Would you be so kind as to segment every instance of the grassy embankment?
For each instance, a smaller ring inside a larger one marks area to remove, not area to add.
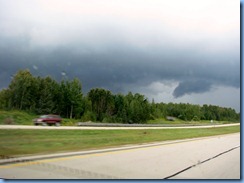
[[[17,125],[33,125],[33,119],[38,117],[39,115],[34,114],[22,111],[15,110],[7,111],[0,110],[0,125],[4,124]],[[62,125],[67,126],[77,125],[75,124],[80,120],[70,119],[63,118],[62,123]]]
[[[38,117],[40,115],[31,114],[33,113],[28,113],[23,111],[19,111],[15,110],[9,111],[0,110],[0,125],[2,124],[6,124],[25,125],[33,125],[33,119]],[[146,123],[149,124],[163,124],[172,125],[183,124],[202,125],[207,125],[211,124],[210,121],[204,120],[206,121],[185,121],[178,119],[177,119],[174,121],[169,121],[163,118],[159,118],[161,119],[150,120]],[[76,125],[77,122],[80,122],[80,120],[75,119],[71,119],[63,118],[62,125],[65,126],[72,126]],[[214,124],[225,124],[230,123],[232,122],[224,121],[214,121]]]
[[[193,129],[165,129],[143,130],[35,130],[0,130],[0,158],[11,156],[19,156],[31,154],[45,154],[59,152],[77,151],[81,150],[96,149],[117,146],[129,144],[138,144],[151,142],[171,140],[201,137],[240,132],[240,125],[236,126],[226,127],[221,127]]]

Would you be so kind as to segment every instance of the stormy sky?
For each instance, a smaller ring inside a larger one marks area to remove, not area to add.
[[[95,87],[100,87],[110,90],[114,93],[126,93],[130,91],[144,94],[149,100],[153,99],[157,102],[180,102],[196,104],[210,104],[234,108],[238,113],[240,109],[240,1],[236,0],[47,0],[0,0],[0,89],[5,88],[9,85],[12,76],[20,69],[29,69],[34,76],[45,76],[49,75],[59,81],[64,78],[72,79],[78,77],[82,83],[84,93]]]

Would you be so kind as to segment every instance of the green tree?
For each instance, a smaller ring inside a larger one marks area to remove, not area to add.
[[[36,105],[35,110],[38,114],[58,113],[57,106],[58,105],[56,96],[58,95],[59,91],[59,84],[54,80],[50,77],[49,76],[44,78],[37,77],[36,80],[35,84],[36,84],[35,88],[37,89],[36,96]]]
[[[78,81],[80,80],[76,78],[71,81],[65,80],[67,81],[62,80],[60,85],[59,102],[58,102],[60,106],[59,109],[63,115],[64,114],[67,117],[71,118],[76,117],[74,118],[78,118],[81,116],[82,108],[82,86],[80,81]]]
[[[127,122],[130,123],[145,123],[149,118],[150,120],[150,108],[149,103],[147,99],[145,99],[144,95],[137,93],[134,96],[130,91],[125,97],[126,105],[125,105],[127,113]]]
[[[31,109],[34,105],[35,107],[35,92],[36,92],[33,87],[35,82],[35,78],[32,75],[29,70],[21,70],[17,72],[17,73],[13,78],[9,86],[10,100],[11,106],[16,109],[23,110]]]
[[[10,101],[9,89],[2,89],[0,92],[0,109],[7,109],[11,108]]]
[[[119,122],[126,123],[128,121],[127,116],[126,109],[125,96],[121,94],[118,94],[114,96],[114,112],[116,116],[116,121]]]
[[[96,115],[97,116],[96,119],[97,120],[102,122],[104,117],[106,114],[111,116],[113,113],[113,96],[111,92],[107,90],[99,88],[94,88],[96,89],[91,89],[88,94],[88,97],[92,104],[92,110]]]

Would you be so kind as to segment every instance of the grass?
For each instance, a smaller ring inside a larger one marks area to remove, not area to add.
[[[32,120],[37,117],[36,115],[29,113],[21,111],[16,110],[6,111],[0,110],[0,124],[12,124],[25,125],[29,125],[33,124]]]
[[[21,129],[15,130],[11,129],[7,130],[0,130],[0,147],[1,151],[0,157],[13,156],[20,156],[30,154],[45,154],[59,152],[64,152],[84,150],[95,149],[117,146],[131,144],[136,144],[160,141],[183,139],[190,138],[201,137],[240,132],[240,126],[232,126],[230,127],[226,127],[194,129],[170,129],[136,130],[19,130]]]
[[[37,115],[23,111],[13,110],[6,111],[4,110],[0,110],[0,125],[2,124],[6,124],[25,125],[33,125],[33,119],[38,117],[40,115]],[[209,125],[210,123],[210,121],[185,121],[178,119],[177,119],[174,121],[169,121],[163,118],[158,118],[160,119],[150,120],[146,123],[149,124],[161,124],[174,125],[183,124],[202,125]],[[73,119],[63,118],[62,121],[62,125],[65,126],[76,126],[77,122],[81,122],[80,121],[79,119]],[[222,121],[214,121],[214,124],[225,124],[230,123],[232,122]]]
[[[189,121],[179,120],[181,119],[176,118],[176,120],[172,121],[167,120],[164,118],[157,118],[159,119],[150,120],[149,119],[148,124],[160,124],[175,125],[184,124],[199,125],[208,125],[212,123],[209,121],[210,120]],[[233,123],[235,122],[225,121],[214,121],[213,123],[216,124],[224,124]]]
[[[33,125],[33,119],[39,117],[39,115],[34,114],[23,111],[13,110],[8,111],[2,110],[0,110],[0,125],[4,124],[15,125]],[[72,126],[76,125],[76,123],[80,120],[75,119],[71,119],[63,118],[62,121],[62,125],[65,126]]]

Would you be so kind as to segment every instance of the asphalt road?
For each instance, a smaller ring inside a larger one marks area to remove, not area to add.
[[[66,130],[70,129],[75,130],[89,129],[96,130],[94,129],[101,130],[105,130],[124,129],[165,129],[190,128],[209,128],[231,126],[237,126],[241,124],[239,123],[233,123],[231,124],[216,125],[210,124],[212,125],[198,126],[179,126],[161,127],[138,127],[134,126],[126,127],[117,127],[109,126],[111,127],[105,126],[104,127],[98,126],[58,126],[60,127],[54,126],[44,126],[18,125],[0,125],[0,129],[43,129],[43,130],[47,129],[62,130]]]
[[[11,164],[0,165],[0,177],[6,179],[240,179],[240,133],[233,134],[177,141],[166,142],[144,146],[139,146],[99,152],[93,151],[92,153],[47,159],[36,161],[23,162]]]

